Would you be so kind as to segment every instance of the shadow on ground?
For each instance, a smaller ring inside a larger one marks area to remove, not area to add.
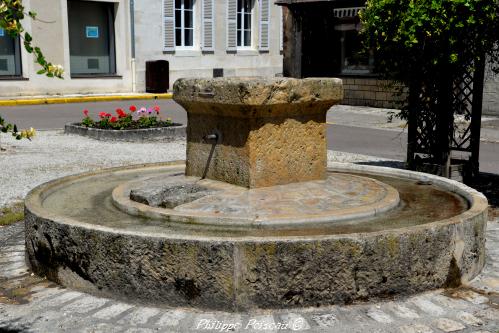
[[[405,162],[388,160],[382,161],[384,160],[380,161],[360,162],[354,164],[365,165],[367,165],[384,167],[388,167],[401,169],[405,169]]]
[[[480,173],[478,177],[477,177],[466,184],[481,192],[486,196],[489,202],[490,207],[489,212],[489,220],[499,217],[499,174],[484,173]]]

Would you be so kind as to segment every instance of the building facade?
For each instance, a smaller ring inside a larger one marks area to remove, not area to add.
[[[76,94],[116,92],[131,92],[132,73],[131,68],[129,23],[130,19],[127,0],[107,0],[91,1],[69,0],[24,0],[23,3],[27,9],[37,12],[37,20],[26,19],[23,23],[26,30],[32,34],[35,45],[41,47],[47,60],[55,64],[61,64],[65,69],[64,80],[52,79],[35,73],[41,68],[34,63],[32,55],[26,52],[20,40],[12,38],[0,29],[0,96]]]
[[[180,77],[249,76],[271,76],[282,75],[282,12],[280,7],[275,5],[272,0],[144,0],[135,2],[135,30],[137,91],[145,91],[146,61],[165,60],[169,61],[170,88],[175,80]]]
[[[41,47],[48,61],[65,67],[64,80],[52,79],[35,73],[40,69],[33,61],[33,57],[25,51],[20,40],[11,38],[5,31],[0,30],[0,96],[42,95],[137,92],[146,91],[146,62],[160,60],[169,62],[169,88],[178,77],[247,76],[273,76],[282,74],[282,10],[270,0],[31,0],[23,0],[25,7],[37,13],[38,20],[26,19],[23,23],[27,31],[32,34],[36,45]]]

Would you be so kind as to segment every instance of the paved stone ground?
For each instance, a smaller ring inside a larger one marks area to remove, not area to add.
[[[298,309],[285,311],[259,311],[252,313],[203,312],[198,310],[147,307],[64,289],[46,280],[30,274],[24,259],[24,228],[22,222],[0,229],[0,332],[228,332],[265,332],[296,331],[319,332],[399,332],[403,333],[452,332],[499,332],[499,219],[488,223],[487,240],[487,264],[483,271],[469,286],[450,290],[438,290],[412,296],[369,303],[321,308]]]

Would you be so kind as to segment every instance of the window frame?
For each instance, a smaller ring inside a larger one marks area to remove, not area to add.
[[[190,0],[192,4],[192,8],[186,11],[192,11],[192,27],[187,27],[186,29],[185,22],[185,0],[179,0],[181,5],[180,9],[177,9],[177,5],[176,0],[174,0],[174,10],[175,24],[174,28],[175,40],[175,49],[182,50],[191,50],[195,48],[195,42],[196,22],[195,24],[196,18],[196,0]],[[192,30],[192,45],[185,45],[185,30]],[[181,22],[179,27],[177,27],[177,23],[176,16],[177,10],[180,10],[181,14]],[[181,45],[177,45],[178,41],[176,35],[179,28],[181,32]]]
[[[236,48],[239,50],[246,50],[254,48],[253,38],[254,30],[254,17],[255,12],[254,7],[255,2],[254,0],[237,0],[236,9]],[[249,31],[249,45],[244,45],[244,35],[245,31]],[[245,25],[244,15],[249,15],[249,30]],[[249,2],[250,9],[248,13],[244,10],[245,6],[244,7],[245,2]],[[239,22],[241,22],[241,28],[239,28]],[[241,1],[241,9],[239,6],[240,1]],[[241,40],[241,46],[239,43]]]
[[[13,38],[9,36],[6,30],[4,30],[4,35],[5,37],[13,39],[14,47],[14,74],[0,74],[0,79],[17,78],[22,78],[23,76],[22,60],[20,36]]]
[[[77,73],[73,71],[73,69],[70,64],[69,69],[69,73],[70,77],[75,79],[82,78],[97,78],[101,77],[105,78],[110,77],[110,78],[121,77],[118,73],[117,67],[116,42],[116,18],[117,14],[116,11],[117,9],[115,4],[104,0],[105,1],[94,1],[106,6],[107,24],[108,31],[109,35],[108,45],[107,45],[109,52],[109,73],[92,72],[86,73]],[[69,11],[69,5],[67,11],[67,20],[68,18],[67,26],[69,31],[71,25]],[[70,60],[72,55],[71,52],[71,42],[68,35],[68,47]],[[84,0],[75,0],[78,1],[86,1]]]

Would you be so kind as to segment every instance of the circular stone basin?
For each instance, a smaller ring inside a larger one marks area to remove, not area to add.
[[[156,207],[130,200],[130,191],[140,194],[155,184],[160,187],[172,180],[183,178],[184,163],[176,162],[106,170],[62,178],[37,187],[26,198],[26,242],[28,259],[34,271],[68,287],[116,297],[172,306],[188,306],[235,311],[256,308],[275,308],[328,305],[396,294],[407,294],[469,281],[479,273],[484,263],[484,235],[487,218],[487,202],[484,196],[463,184],[439,177],[404,170],[336,163],[328,171],[328,180],[308,182],[248,190],[215,181],[192,179],[195,183],[208,190],[207,194],[170,208]]]

